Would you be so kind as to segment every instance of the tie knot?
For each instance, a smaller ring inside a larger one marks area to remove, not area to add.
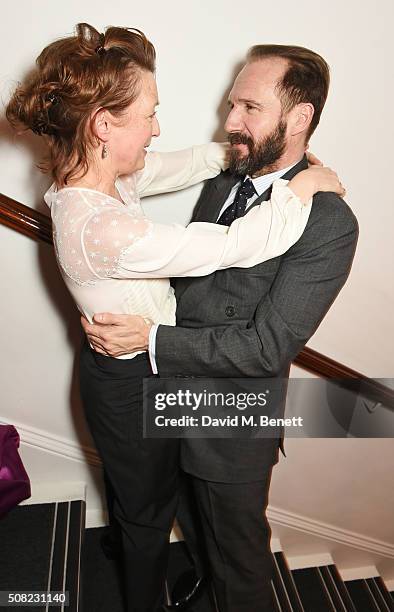
[[[245,179],[240,188],[240,189],[239,193],[246,196],[248,199],[253,196],[256,192],[253,183],[250,178],[246,178],[248,179]]]

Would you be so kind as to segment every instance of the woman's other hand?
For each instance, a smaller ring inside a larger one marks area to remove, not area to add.
[[[306,151],[306,155],[309,166],[323,166],[323,162],[313,153],[308,151]]]
[[[300,198],[303,203],[307,203],[314,194],[320,191],[327,192],[332,192],[336,193],[342,197],[345,196],[346,192],[336,172],[329,168],[318,165],[312,165],[307,170],[303,170],[298,174],[289,182],[288,187]]]

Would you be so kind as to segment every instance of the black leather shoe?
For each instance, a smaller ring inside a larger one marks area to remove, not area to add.
[[[203,592],[206,586],[206,579],[204,576],[198,577],[194,569],[185,571],[177,580],[172,590],[171,596],[172,604],[167,608],[170,610],[185,610],[199,599]]]

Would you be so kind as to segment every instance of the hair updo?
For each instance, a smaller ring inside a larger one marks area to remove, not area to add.
[[[80,173],[85,174],[88,169],[88,154],[95,141],[90,124],[91,115],[96,109],[105,108],[115,116],[120,116],[139,95],[141,71],[155,72],[155,48],[140,30],[118,27],[109,27],[102,34],[87,23],[78,23],[74,35],[53,42],[44,49],[36,60],[36,68],[26,81],[17,87],[6,109],[6,117],[15,129],[31,130],[37,134],[46,135],[49,148],[49,158],[39,166],[42,171],[51,172],[57,185],[66,184],[68,179]]]

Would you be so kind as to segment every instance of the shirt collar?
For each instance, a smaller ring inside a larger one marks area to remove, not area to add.
[[[289,170],[299,163],[299,160],[297,162],[287,167],[271,173],[265,174],[261,176],[254,178],[248,176],[244,178],[250,178],[253,184],[258,196],[262,195],[273,183],[276,180],[287,173]]]

